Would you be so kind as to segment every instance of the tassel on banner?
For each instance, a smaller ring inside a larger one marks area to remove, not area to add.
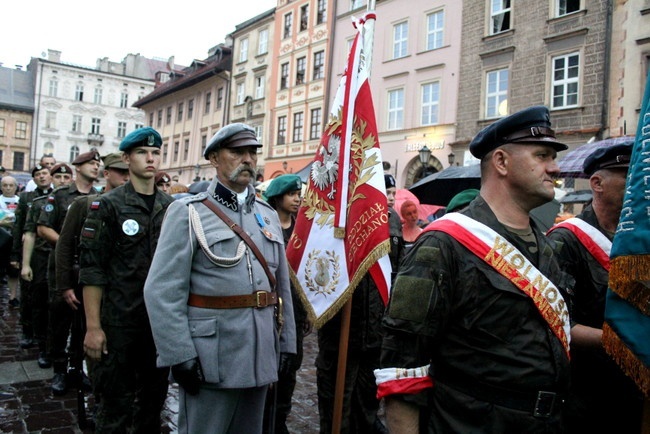
[[[611,290],[637,308],[646,316],[650,316],[650,255],[627,255],[614,258],[610,261],[610,267],[609,284]]]
[[[605,350],[621,368],[626,375],[634,380],[638,387],[646,397],[650,397],[650,369],[641,362],[611,328],[606,322],[603,326],[603,342],[606,342]]]

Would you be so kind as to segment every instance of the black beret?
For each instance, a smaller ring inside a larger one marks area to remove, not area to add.
[[[67,164],[63,163],[59,163],[55,165],[50,169],[50,174],[53,175],[57,173],[67,173],[71,175],[72,175],[72,170]]]
[[[162,144],[162,139],[159,133],[154,129],[150,127],[144,127],[135,130],[128,134],[121,142],[119,148],[120,151],[127,151],[133,148],[147,146],[160,148]]]
[[[44,169],[46,169],[48,168],[44,166],[39,163],[38,163],[32,168],[31,173],[32,177],[34,177],[36,173]]]
[[[221,148],[232,148],[250,146],[262,147],[262,144],[258,142],[257,137],[253,128],[243,123],[232,123],[221,128],[209,141],[204,152],[204,158],[208,159],[210,153]]]
[[[99,154],[95,151],[88,151],[90,152],[83,153],[77,156],[77,157],[72,163],[72,165],[80,165],[90,161],[95,161],[100,162],[101,160]]]
[[[384,177],[385,183],[385,187],[386,189],[390,188],[394,188],[396,187],[396,183],[395,179],[392,175],[388,174],[385,174]]]
[[[608,147],[604,147],[598,148],[589,155],[583,162],[583,172],[588,175],[591,175],[597,171],[602,169],[625,168],[629,168],[632,150],[634,143],[633,139],[619,144]]]
[[[520,144],[542,144],[551,146],[557,151],[562,151],[568,149],[566,145],[556,140],[554,132],[551,127],[549,110],[544,106],[533,106],[496,121],[479,132],[470,143],[469,150],[474,157],[481,159],[487,154],[498,147],[507,143]]]
[[[302,189],[302,181],[298,175],[289,174],[285,174],[277,177],[273,179],[263,194],[265,198],[269,198],[282,195],[288,192]]]

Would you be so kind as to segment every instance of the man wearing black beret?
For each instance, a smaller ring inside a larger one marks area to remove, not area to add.
[[[37,225],[37,235],[48,242],[52,248],[48,261],[48,282],[50,294],[48,337],[48,352],[52,360],[54,374],[51,387],[53,395],[64,395],[67,390],[68,355],[66,351],[73,318],[73,311],[68,306],[62,295],[56,287],[55,276],[55,256],[54,251],[68,208],[75,198],[94,192],[93,185],[99,175],[100,157],[95,150],[80,154],[71,164],[75,167],[76,177],[72,183],[55,189],[48,197],[47,202],[41,211]],[[69,167],[61,165],[57,171],[68,171]],[[81,339],[81,337],[74,335],[72,339]],[[55,173],[56,165],[50,172]]]
[[[627,175],[634,141],[632,139],[616,145],[597,149],[584,160],[583,172],[588,175],[593,198],[580,214],[551,228],[548,237],[562,245],[559,255],[561,267],[576,280],[570,299],[572,327],[571,358],[571,388],[567,403],[567,432],[612,433],[640,433],[641,429],[643,398],[633,381],[623,373],[615,362],[605,351],[602,344],[602,333],[609,276],[609,257],[613,239],[622,209]]]
[[[481,161],[482,184],[479,195],[462,211],[449,213],[431,223],[421,235],[401,263],[383,324],[385,334],[382,346],[381,369],[377,370],[378,396],[385,396],[387,421],[391,432],[418,432],[419,421],[426,421],[420,432],[439,433],[477,432],[502,433],[509,432],[562,433],[562,401],[569,385],[569,317],[564,297],[567,282],[557,264],[552,246],[530,217],[529,212],[554,198],[554,179],[560,174],[555,155],[568,147],[556,139],[546,106],[534,106],[498,120],[478,133],[469,146],[470,152]]]
[[[100,399],[95,419],[97,433],[130,432],[147,433],[160,431],[160,413],[167,395],[169,370],[156,368],[156,352],[143,297],[143,288],[158,241],[165,212],[174,199],[156,188],[155,179],[161,160],[162,137],[150,126],[131,131],[120,143],[119,150],[123,152],[122,160],[129,168],[129,181],[96,198],[91,204],[80,234],[80,271],[79,282],[83,287],[83,299],[86,318],[86,332],[84,344],[86,355],[97,362],[93,370],[93,386]]]
[[[180,386],[178,424],[179,434],[262,433],[266,392],[278,378],[279,361],[296,352],[296,331],[282,229],[277,214],[270,205],[256,196],[254,186],[258,150],[261,146],[253,128],[240,122],[223,126],[209,141],[203,155],[217,171],[206,192],[176,200],[169,207],[144,291],[146,305],[158,353],[158,365],[170,367],[173,376]]]

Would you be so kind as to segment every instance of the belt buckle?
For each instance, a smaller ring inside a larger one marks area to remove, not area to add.
[[[555,406],[555,401],[558,395],[554,392],[546,391],[538,391],[537,397],[534,408],[533,415],[535,417],[545,418],[550,417],[552,413]]]
[[[260,290],[255,292],[256,299],[256,303],[255,308],[263,308],[268,306],[268,292],[266,291]]]

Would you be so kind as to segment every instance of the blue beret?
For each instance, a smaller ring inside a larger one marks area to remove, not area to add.
[[[262,147],[262,144],[257,141],[257,137],[254,129],[246,124],[240,123],[232,123],[221,128],[209,141],[204,152],[204,158],[208,159],[210,153],[221,148],[232,148],[250,146]]]
[[[120,144],[119,149],[121,151],[128,151],[134,148],[146,146],[160,148],[162,144],[162,139],[159,133],[151,127],[143,127],[135,130],[127,135]]]
[[[583,162],[583,172],[588,175],[591,175],[597,171],[602,169],[625,168],[629,168],[632,150],[634,143],[633,139],[619,144],[608,147],[601,147],[592,152]]]
[[[551,128],[549,110],[544,106],[533,106],[496,121],[479,132],[470,143],[469,150],[474,157],[481,159],[490,152],[502,145],[510,143],[517,144],[541,144],[551,146],[557,151],[562,151],[568,149],[566,145],[556,140],[555,133]]]
[[[394,188],[396,187],[396,183],[395,179],[392,175],[388,174],[385,174],[384,177],[385,183],[385,187],[386,189],[390,188]]]
[[[302,181],[298,175],[290,174],[285,174],[277,177],[273,179],[263,194],[265,198],[269,199],[269,198],[282,195],[288,192],[302,189]]]

